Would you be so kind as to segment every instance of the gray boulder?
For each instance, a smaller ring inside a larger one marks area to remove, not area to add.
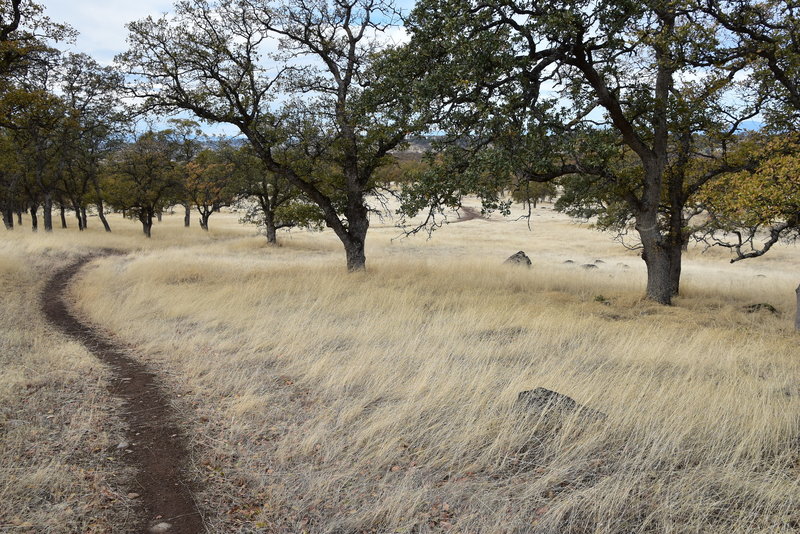
[[[519,251],[505,260],[504,263],[507,264],[525,266],[531,268],[532,262],[528,256],[526,255],[524,251]]]
[[[583,417],[594,420],[603,420],[608,416],[604,413],[593,409],[580,404],[570,397],[542,387],[538,387],[532,390],[519,392],[515,405],[516,408],[528,411],[534,411],[556,416],[563,417],[576,413]]]

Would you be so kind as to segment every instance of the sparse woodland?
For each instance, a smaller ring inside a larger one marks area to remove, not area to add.
[[[0,0],[0,292],[0,530],[43,533],[191,532],[151,506],[152,496],[136,484],[142,468],[128,406],[115,385],[127,379],[41,312],[55,299],[63,299],[70,313],[157,378],[159,406],[169,406],[171,438],[187,452],[179,484],[192,494],[194,524],[211,533],[800,533],[800,295],[796,241],[800,228],[800,8],[795,0],[719,0],[630,2],[419,0],[412,6],[384,0],[177,0],[169,14],[129,21],[127,47],[107,66],[84,54],[64,51],[77,33],[32,0]],[[566,395],[577,409],[525,405],[517,395],[539,387]],[[57,292],[51,281],[81,258],[88,263]],[[519,249],[532,258],[531,268],[502,264]]]

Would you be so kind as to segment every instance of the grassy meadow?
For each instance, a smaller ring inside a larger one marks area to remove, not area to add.
[[[726,252],[691,247],[686,257],[681,295],[670,308],[643,301],[645,271],[642,259],[601,233],[570,221],[547,204],[535,210],[530,232],[525,221],[495,216],[450,224],[434,233],[400,240],[391,220],[375,221],[368,237],[366,273],[346,274],[344,253],[332,232],[279,234],[280,247],[270,247],[232,212],[213,215],[209,232],[183,228],[181,215],[166,216],[146,241],[136,223],[111,216],[113,234],[105,234],[94,219],[86,233],[71,229],[33,235],[26,226],[0,234],[3,338],[0,375],[1,439],[0,525],[46,520],[47,505],[37,504],[41,492],[76,495],[91,506],[96,488],[62,465],[91,470],[124,496],[110,500],[102,511],[71,507],[74,532],[85,532],[90,517],[125,517],[124,475],[104,453],[84,460],[67,453],[91,435],[102,451],[114,446],[113,406],[103,388],[108,374],[79,347],[49,335],[34,296],[55,267],[92,248],[112,247],[127,254],[96,259],[70,289],[74,310],[144,356],[169,387],[191,437],[193,478],[204,487],[198,496],[210,532],[217,533],[484,533],[800,533],[800,335],[793,330],[794,290],[800,280],[798,247],[783,245],[762,258],[729,265]],[[608,415],[601,421],[574,414],[560,420],[513,406],[519,392],[539,387],[555,390]],[[26,442],[47,448],[54,439],[64,451],[21,460]],[[503,259],[522,249],[533,259],[533,269],[502,265]],[[68,427],[47,428],[46,410],[74,419]],[[744,306],[768,302],[780,312],[745,312]],[[35,406],[23,398],[36,383]]]

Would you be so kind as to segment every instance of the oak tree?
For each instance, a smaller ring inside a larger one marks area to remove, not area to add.
[[[277,4],[263,0],[216,1],[208,0],[182,0],[175,4],[175,13],[167,17],[146,19],[129,24],[129,50],[118,58],[137,82],[133,91],[155,109],[189,111],[204,121],[235,125],[269,172],[287,181],[305,196],[344,245],[349,271],[366,267],[365,245],[372,203],[369,198],[376,190],[375,171],[387,162],[387,153],[400,144],[408,133],[418,128],[415,118],[391,107],[397,96],[383,89],[372,67],[375,58],[384,46],[387,30],[397,23],[393,5],[384,0],[334,0],[315,2],[292,0]]]

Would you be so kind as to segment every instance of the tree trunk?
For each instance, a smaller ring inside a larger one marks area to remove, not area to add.
[[[800,285],[796,290],[797,303],[796,306],[795,329],[796,331],[800,331]]]
[[[52,198],[50,193],[46,193],[44,197],[43,212],[43,217],[44,227],[46,232],[52,232],[53,228],[52,219],[52,211],[53,205]]]
[[[670,305],[672,297],[679,283],[680,265],[673,269],[672,260],[675,256],[674,247],[669,247],[668,242],[662,235],[658,227],[658,214],[654,209],[646,212],[640,212],[636,217],[636,228],[643,246],[642,258],[645,262],[647,267],[647,277],[646,298],[664,305]],[[677,250],[678,264],[680,261],[680,248],[678,245]],[[673,279],[676,275],[678,279]]]
[[[13,230],[14,226],[14,214],[12,209],[3,209],[3,220],[6,230]]]
[[[30,206],[31,221],[32,231],[37,233],[38,229],[38,219],[37,215],[38,205],[34,204]]]
[[[264,220],[266,231],[266,235],[268,244],[273,245],[277,245],[276,227],[274,218],[274,214],[271,210],[264,212]]]
[[[682,261],[682,255],[684,251],[683,244],[682,242],[670,244],[670,250],[668,250],[668,254],[670,263],[670,289],[673,297],[679,295]]]
[[[122,210],[122,215],[124,219],[127,218],[127,210],[123,209]]]
[[[102,200],[98,200],[96,204],[98,212],[98,215],[103,225],[106,232],[111,232],[110,226],[105,216],[104,212],[104,208]]]
[[[346,239],[342,240],[345,247],[347,264],[348,271],[352,272],[365,270],[366,266],[365,247],[365,239],[369,225],[368,212],[366,207],[363,202],[363,196],[360,192],[351,196],[346,214],[348,222],[348,230],[346,235]]]
[[[60,206],[60,216],[62,229],[64,229],[68,228],[67,222],[66,219],[66,210],[64,206]]]
[[[145,213],[143,212],[140,217],[140,220],[143,226],[143,232],[146,237],[151,239],[151,232],[153,221],[153,217],[151,213]]]
[[[17,210],[17,222],[20,227],[23,223],[22,222],[22,210]]]
[[[87,229],[88,227],[87,215],[87,211],[85,206],[81,206],[80,211],[80,216],[82,220],[82,223],[83,229]]]
[[[79,231],[83,231],[84,229],[82,218],[80,213],[80,209],[78,206],[74,206],[73,208],[75,212],[75,214],[78,224]]]
[[[184,226],[186,227],[190,227],[191,215],[190,203],[187,203],[183,205],[185,209],[184,218]]]
[[[673,295],[674,284],[672,278],[672,268],[668,253],[660,247],[649,247],[645,246],[643,257],[647,267],[647,279],[646,298],[664,305],[671,305],[671,299]]]
[[[205,231],[208,231],[208,221],[210,217],[212,211],[208,210],[207,211],[203,211],[199,214],[201,215],[199,223],[201,228]]]
[[[157,213],[156,211],[156,217],[159,223],[162,222],[162,212],[160,209]]]
[[[364,243],[354,240],[349,243],[344,244],[346,253],[347,267],[348,271],[352,272],[365,270],[365,265],[366,261]]]

